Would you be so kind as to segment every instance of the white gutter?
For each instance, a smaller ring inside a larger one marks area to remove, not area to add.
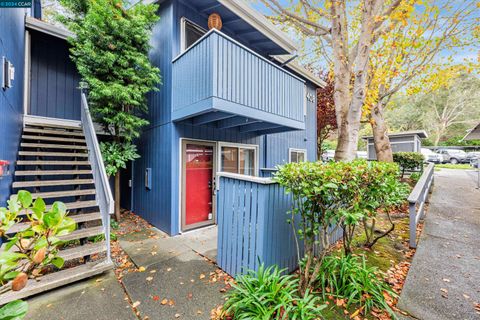
[[[240,17],[254,28],[270,39],[286,51],[292,54],[298,50],[297,46],[289,37],[270,22],[268,20],[265,16],[252,8],[243,0],[218,0],[218,2]]]
[[[298,74],[303,78],[315,84],[320,87],[324,88],[327,84],[326,82],[317,77],[311,72],[306,69],[298,63],[294,61],[290,61],[292,62],[287,63],[286,66]],[[286,55],[276,55],[271,57],[273,57],[273,58],[281,63],[285,63],[286,62],[290,59],[290,56]]]
[[[73,37],[74,35],[73,33],[65,29],[56,26],[38,19],[28,16],[26,16],[25,22],[25,26],[29,29],[38,31],[59,38],[63,39],[67,39],[69,37]]]

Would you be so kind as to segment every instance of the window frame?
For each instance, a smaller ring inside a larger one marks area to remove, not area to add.
[[[189,19],[185,17],[181,17],[180,22],[180,53],[182,53],[186,51],[189,47],[186,46],[186,33],[187,27],[186,29],[187,24],[201,32],[203,32],[204,36],[208,31],[199,25]]]
[[[291,163],[292,161],[292,153],[295,152],[298,154],[299,153],[303,153],[304,155],[304,162],[308,161],[307,154],[307,149],[293,148],[289,148],[288,151],[288,162]],[[298,155],[297,158],[298,160]]]
[[[217,164],[218,172],[225,172],[222,169],[222,148],[225,147],[238,148],[238,159],[240,159],[240,149],[245,149],[254,150],[254,177],[258,177],[260,169],[259,168],[259,146],[254,144],[244,144],[238,143],[222,142],[218,142],[218,154],[217,156],[218,162]],[[238,172],[240,172],[240,161],[238,161],[237,166]],[[235,173],[240,175],[251,176],[240,173]]]

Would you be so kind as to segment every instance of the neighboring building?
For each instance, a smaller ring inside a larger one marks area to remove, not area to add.
[[[160,2],[159,14],[161,18],[154,30],[152,38],[151,62],[160,68],[163,82],[158,91],[149,95],[149,126],[145,128],[138,144],[141,158],[131,164],[122,178],[123,206],[134,211],[160,229],[172,235],[195,228],[216,223],[215,210],[216,173],[221,171],[253,176],[268,176],[276,165],[291,161],[316,160],[316,88],[324,84],[297,64],[288,60],[296,50],[295,45],[263,16],[241,1],[227,0],[200,0],[194,1],[168,0]],[[19,156],[22,126],[35,124],[86,128],[82,120],[81,94],[78,88],[79,76],[68,56],[67,31],[33,18],[29,9],[10,9],[7,16],[5,9],[0,11],[1,55],[11,61],[16,70],[13,88],[0,91],[1,112],[0,135],[5,142],[0,145],[0,160],[11,161],[11,174],[0,181],[0,201],[3,205],[11,193],[14,171],[27,168],[12,165]],[[208,31],[208,16],[213,13],[219,14],[224,24],[220,31],[215,29]],[[74,201],[93,200],[82,196],[70,199]],[[85,188],[76,186],[61,190],[81,190]],[[41,177],[49,182],[52,177],[45,175]],[[39,164],[36,169],[50,169]],[[35,187],[36,192],[46,192],[41,188]],[[69,198],[59,198],[67,203]],[[18,177],[14,181],[24,180]]]
[[[421,146],[422,148],[421,140],[428,137],[427,133],[423,130],[416,131],[408,131],[388,134],[393,152],[421,152]],[[362,137],[367,143],[367,156],[369,160],[376,160],[376,153],[374,144],[374,140],[373,136],[366,136]]]
[[[475,127],[470,130],[469,131],[462,140],[468,141],[475,140],[480,140],[480,123],[475,126]]]

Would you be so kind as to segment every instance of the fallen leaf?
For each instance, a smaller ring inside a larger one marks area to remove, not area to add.
[[[176,315],[175,313],[175,318],[180,318],[181,315],[177,313]]]
[[[142,266],[138,268],[139,273],[140,272],[144,272],[146,270],[145,267]]]
[[[151,270],[150,273],[156,273],[156,270]]]
[[[465,294],[463,294],[463,297],[468,300],[469,298],[470,300],[470,296]]]
[[[167,268],[167,272],[171,271],[173,269],[171,268]]]
[[[132,306],[133,308],[137,308],[141,303],[140,301],[137,301],[133,303]]]
[[[151,298],[155,301],[159,301],[160,297],[157,295],[156,295]]]
[[[200,274],[200,277],[198,278],[203,279],[206,277],[204,274]]]
[[[450,282],[450,279],[447,278],[443,278],[443,281],[446,282]]]
[[[153,279],[154,278],[150,276],[146,278],[146,281],[152,281]]]

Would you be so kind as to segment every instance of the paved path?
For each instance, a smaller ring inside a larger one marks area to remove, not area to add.
[[[415,256],[399,301],[399,307],[414,317],[423,320],[443,320],[480,319],[480,310],[475,310],[475,304],[480,303],[480,190],[476,189],[476,173],[472,171],[442,169],[435,173],[435,186],[430,202],[430,207],[426,216],[424,229]]]

